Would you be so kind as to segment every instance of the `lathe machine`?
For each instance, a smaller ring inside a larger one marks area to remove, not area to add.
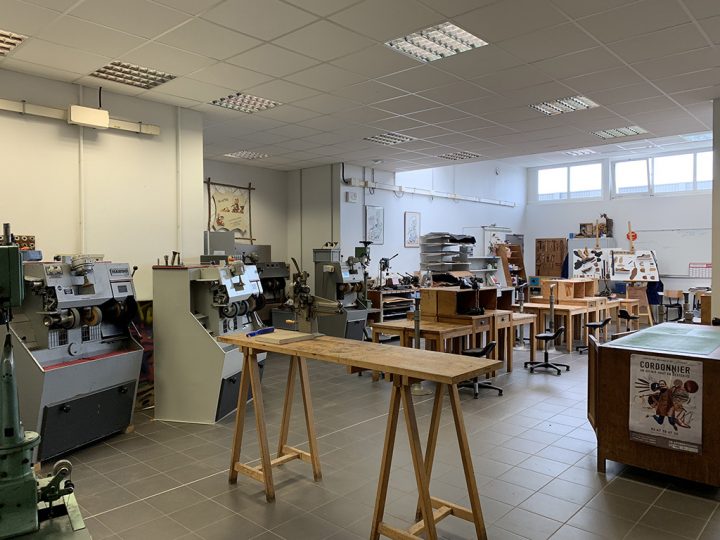
[[[242,354],[238,347],[218,342],[217,338],[224,334],[258,329],[263,326],[256,314],[264,302],[263,291],[256,267],[236,261],[225,265],[159,266],[153,267],[153,314],[155,377],[155,418],[162,420],[212,424],[235,411],[238,399]],[[261,369],[266,354],[257,356]]]
[[[20,307],[16,308],[11,325],[22,422],[27,429],[41,433],[41,441],[37,451],[37,460],[44,461],[125,429],[131,424],[137,383],[142,359],[142,348],[130,334],[129,326],[137,310],[131,270],[128,264],[103,261],[97,255],[58,256],[53,262],[27,262],[23,264],[24,280],[24,299]]]

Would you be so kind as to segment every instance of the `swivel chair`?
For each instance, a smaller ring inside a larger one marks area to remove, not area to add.
[[[480,388],[489,388],[497,391],[499,396],[503,396],[503,389],[492,384],[490,380],[480,381],[478,377],[474,377],[472,380],[459,383],[457,388],[472,388],[474,391],[474,398],[478,399]],[[462,354],[466,356],[470,356],[476,358],[487,358],[494,349],[496,345],[496,341],[489,341],[484,347],[465,350]]]
[[[640,316],[638,315],[634,315],[630,314],[628,310],[624,309],[618,309],[618,318],[626,321],[626,325],[625,330],[628,331],[630,330],[630,321],[635,321],[639,320]]]
[[[536,339],[543,341],[543,362],[535,361],[528,361],[524,363],[524,368],[530,367],[530,372],[533,373],[536,368],[547,368],[557,370],[557,375],[561,375],[561,371],[560,367],[564,367],[566,371],[569,371],[570,367],[569,365],[560,363],[554,363],[549,360],[549,354],[548,345],[550,341],[554,341],[560,337],[565,331],[565,327],[560,327],[554,332],[546,332],[534,335]]]
[[[588,330],[588,332],[592,331],[593,335],[597,337],[596,331],[604,329],[609,323],[613,318],[609,317],[599,322],[589,322],[584,325]],[[590,347],[586,345],[576,346],[576,351],[579,353],[587,352]]]

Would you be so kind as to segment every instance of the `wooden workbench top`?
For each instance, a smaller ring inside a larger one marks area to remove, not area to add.
[[[393,346],[326,336],[318,337],[314,339],[280,345],[261,342],[242,333],[219,336],[219,341],[259,351],[265,351],[318,360],[397,375],[447,384],[454,384],[503,368],[503,362],[490,359],[479,359],[452,354]]]
[[[467,329],[469,333],[472,327],[468,324],[458,324],[454,323],[430,321],[426,320],[420,320],[420,327],[423,332],[440,332]],[[401,319],[397,320],[379,323],[371,323],[372,328],[385,329],[414,329],[415,323],[414,319]]]
[[[616,349],[636,349],[646,354],[665,354],[691,356],[714,360],[720,360],[720,328],[709,326],[690,325],[674,322],[668,322],[641,330],[624,337],[602,344],[601,347]]]
[[[556,304],[553,308],[557,311],[561,311],[568,312],[572,314],[582,313],[586,313],[588,308],[582,305],[564,304]],[[525,309],[529,309],[550,310],[550,303],[541,303],[527,302],[523,304]],[[516,304],[512,306],[519,309],[519,305]]]

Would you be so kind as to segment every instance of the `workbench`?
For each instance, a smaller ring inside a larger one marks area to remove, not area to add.
[[[471,324],[458,324],[420,320],[420,337],[426,341],[425,349],[460,354],[467,347],[465,341],[473,334],[473,328]],[[415,335],[415,323],[413,319],[404,319],[380,323],[372,323],[372,342],[379,343],[381,334],[399,336],[401,347],[412,347]]]
[[[512,331],[510,332],[512,343],[509,345],[514,349],[515,333],[515,328],[526,325],[529,325],[529,338],[530,346],[529,361],[534,363],[536,352],[536,340],[535,336],[537,332],[537,315],[529,313],[519,312],[512,313]],[[512,360],[507,366],[507,372],[512,372]]]
[[[487,536],[483,519],[472,460],[459,397],[458,383],[489,373],[501,367],[500,362],[432,351],[409,349],[326,336],[283,344],[273,344],[242,334],[230,334],[218,339],[242,348],[244,359],[232,451],[229,480],[235,482],[239,473],[264,483],[267,501],[275,499],[272,468],[295,459],[310,463],[316,481],[320,481],[321,475],[306,359],[308,358],[351,367],[357,370],[381,371],[392,376],[389,411],[370,538],[376,540],[381,537],[413,539],[424,533],[429,540],[438,540],[436,523],[447,516],[452,515],[473,523],[477,539],[485,540]],[[470,509],[430,496],[430,483],[444,395],[448,391],[470,504]],[[385,522],[384,517],[393,453],[401,403],[403,408],[419,499],[415,525],[403,531]],[[262,391],[256,357],[259,352],[274,352],[291,357],[280,433],[278,454],[275,459],[270,459]],[[423,380],[437,383],[426,449],[423,457],[410,384]],[[287,445],[296,372],[300,377],[310,453]],[[239,462],[247,404],[245,397],[252,386],[256,425],[262,465],[254,467]]]
[[[587,342],[587,332],[582,328],[582,323],[588,312],[588,308],[582,305],[575,305],[565,304],[563,305],[554,305],[555,317],[561,317],[565,319],[565,339],[568,352],[573,352],[574,337],[574,326],[575,318],[579,318],[581,331]],[[531,303],[524,303],[523,307],[524,311],[537,315],[541,330],[547,328],[546,318],[550,312],[550,304],[533,302]],[[515,305],[516,310],[520,307]]]
[[[720,328],[672,323],[664,323],[600,345],[591,336],[588,354],[588,418],[597,435],[597,471],[604,472],[607,459],[641,468],[715,486],[720,486],[720,432],[717,428],[717,404],[720,399]],[[682,381],[696,377],[697,372],[669,371],[659,376],[651,374],[641,376],[650,383],[664,382],[675,404],[675,389],[680,387],[681,406],[668,414],[650,405],[648,395],[657,390],[644,391],[640,379],[634,376],[631,382],[631,366],[647,360],[657,365],[663,365],[664,360],[675,362],[693,361],[701,363],[701,375],[693,388]],[[700,411],[691,412],[690,428],[683,426],[671,430],[669,417],[683,419],[680,411],[691,406],[693,402],[702,406]],[[631,432],[631,415],[637,419],[638,404],[650,410],[640,416],[647,418],[652,432],[649,437],[644,430],[637,436],[637,427]],[[698,426],[702,427],[701,448],[697,451],[687,442],[690,433]],[[679,379],[684,384],[676,386],[674,379]],[[652,415],[661,415],[662,424]]]

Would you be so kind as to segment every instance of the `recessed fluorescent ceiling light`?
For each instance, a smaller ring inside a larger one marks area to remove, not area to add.
[[[268,158],[269,154],[250,151],[244,150],[234,152],[223,155],[226,157],[251,160]]]
[[[0,30],[0,56],[5,56],[12,51],[26,39],[26,36],[3,30]]]
[[[586,97],[578,95],[576,96],[567,97],[541,103],[530,105],[531,108],[549,116],[589,109],[598,107],[599,105]]]
[[[708,141],[712,140],[712,132],[701,132],[703,133],[690,134],[686,135],[682,135],[683,139],[690,142],[695,142]]]
[[[613,128],[614,129],[601,130],[590,132],[594,135],[602,139],[606,139],[626,137],[648,133],[645,129],[638,126],[627,126],[629,127]]]
[[[230,109],[250,114],[253,113],[270,109],[283,104],[276,101],[239,92],[213,101],[212,100],[211,104],[221,107]]]
[[[409,142],[416,139],[414,137],[392,132],[388,132],[390,133],[386,133],[364,138],[364,139],[375,143],[384,145],[388,146],[402,143]]]
[[[91,76],[144,89],[150,89],[177,78],[174,75],[150,68],[122,62],[114,61],[107,65],[90,74]]]
[[[587,148],[583,149],[580,149],[572,150],[564,152],[564,154],[575,157],[596,154],[597,152],[591,149]]]
[[[453,152],[444,154],[437,156],[444,159],[453,160],[458,160],[473,159],[481,157],[479,154],[469,152],[461,151],[459,152]]]
[[[389,47],[424,62],[429,62],[487,45],[487,42],[449,22],[445,22],[440,24],[403,37],[391,40],[384,44]]]

